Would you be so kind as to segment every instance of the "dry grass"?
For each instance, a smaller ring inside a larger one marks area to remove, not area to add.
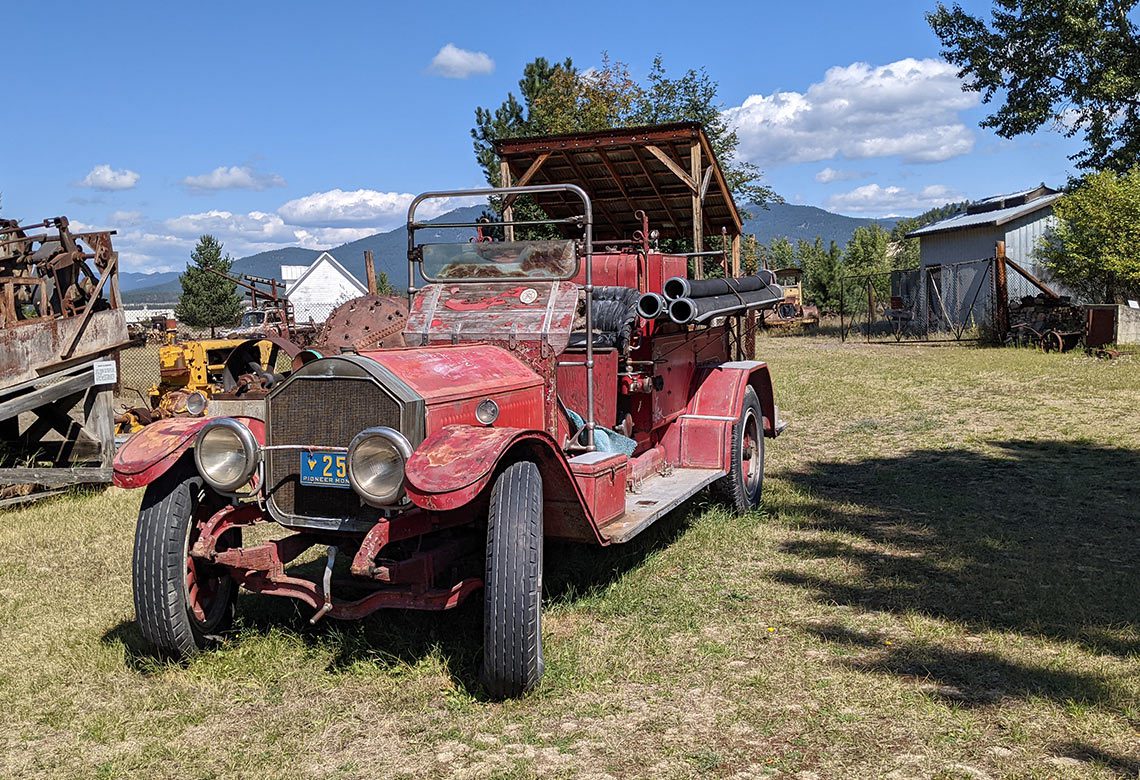
[[[0,776],[7,777],[832,777],[1131,777],[1140,772],[1140,511],[1136,487],[1140,466],[1140,362],[954,347],[846,346],[824,339],[762,340],[791,429],[769,448],[765,510],[734,519],[699,498],[631,546],[603,551],[558,546],[548,549],[547,675],[537,695],[515,702],[488,704],[476,686],[479,605],[443,615],[393,614],[311,630],[289,602],[246,596],[239,605],[241,632],[222,648],[182,666],[153,661],[144,651],[132,621],[128,562],[138,493],[110,492],[42,505],[0,516]]]

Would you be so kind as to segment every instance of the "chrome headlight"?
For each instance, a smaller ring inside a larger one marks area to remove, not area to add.
[[[217,418],[206,424],[198,434],[194,449],[195,463],[200,474],[211,487],[220,492],[233,492],[247,483],[252,476],[256,467],[258,454],[257,442],[249,428],[238,421],[228,418]]]
[[[351,442],[347,453],[348,478],[353,489],[371,506],[384,507],[393,505],[402,497],[406,462],[411,457],[412,449],[410,442],[398,431],[389,427],[380,426],[363,430]]]
[[[206,396],[201,391],[193,391],[186,396],[185,405],[186,410],[189,415],[197,417],[202,415],[206,408],[207,404]]]

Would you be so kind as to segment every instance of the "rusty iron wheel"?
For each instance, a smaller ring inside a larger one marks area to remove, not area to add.
[[[232,624],[238,587],[224,570],[190,556],[189,552],[197,538],[201,525],[225,502],[202,483],[189,457],[184,459],[146,488],[138,518],[132,569],[136,619],[142,635],[162,655],[184,658],[195,654],[217,640]],[[219,550],[240,544],[240,533],[234,529],[219,540]]]

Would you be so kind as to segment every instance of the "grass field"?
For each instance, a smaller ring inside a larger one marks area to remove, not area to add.
[[[546,676],[537,694],[517,702],[489,703],[477,687],[480,605],[445,614],[381,614],[363,623],[310,627],[290,602],[246,595],[239,603],[240,632],[224,646],[181,666],[151,660],[133,626],[129,568],[137,491],[78,496],[0,516],[0,777],[264,778],[315,777],[835,778],[1136,777],[1140,764],[1140,361],[962,347],[870,346],[787,338],[761,340],[790,429],[768,448],[764,510],[734,519],[699,497],[629,546],[605,550],[552,546],[547,549]]]

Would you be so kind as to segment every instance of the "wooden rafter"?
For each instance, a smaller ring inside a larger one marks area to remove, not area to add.
[[[695,180],[688,174],[666,153],[658,147],[654,145],[646,145],[645,148],[657,159],[661,162],[691,190],[696,194],[699,188]]]
[[[538,155],[523,174],[512,186],[526,186],[538,172],[547,160],[551,156],[551,152],[543,152]],[[503,206],[504,209],[510,208],[516,200],[516,196],[509,196],[504,199]]]
[[[678,220],[669,206],[667,201],[662,195],[637,147],[630,147],[635,158],[650,184],[663,210],[673,225],[679,227],[685,223]]]

